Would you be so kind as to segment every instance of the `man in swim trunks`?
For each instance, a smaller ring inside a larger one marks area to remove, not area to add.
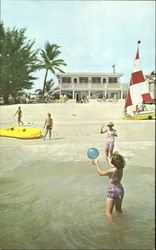
[[[22,112],[21,107],[18,107],[18,109],[15,114],[14,117],[17,115],[18,115],[18,124],[20,127],[20,122],[23,126],[23,122],[21,120],[22,116]]]
[[[44,137],[44,141],[48,132],[49,132],[49,139],[51,139],[51,132],[53,125],[53,121],[51,117],[51,115],[52,114],[48,113],[48,116],[45,121],[44,128],[46,128],[46,132]]]

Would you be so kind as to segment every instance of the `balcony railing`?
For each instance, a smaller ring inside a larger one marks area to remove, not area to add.
[[[107,85],[107,89],[112,89],[110,88],[116,89],[117,88],[121,88],[123,86],[119,83],[108,83]]]
[[[62,84],[61,85],[61,89],[94,89],[92,90],[97,89],[103,89],[101,90],[108,89],[120,89],[122,88],[122,84],[120,83],[111,83],[107,84],[99,83],[74,83],[76,84],[72,83],[74,84],[68,83],[64,83]]]
[[[105,88],[105,85],[101,83],[91,83],[90,86],[91,89],[104,88]]]
[[[61,88],[67,88],[71,89],[72,88],[72,84],[70,83],[62,83],[61,86]]]

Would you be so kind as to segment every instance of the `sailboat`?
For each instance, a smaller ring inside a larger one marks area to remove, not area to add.
[[[138,41],[138,46],[136,55],[134,63],[133,71],[131,75],[131,78],[130,83],[128,89],[125,105],[124,110],[124,115],[123,119],[130,120],[128,119],[139,120],[148,119],[150,120],[154,118],[155,118],[155,112],[150,110],[147,110],[145,103],[150,103],[152,100],[151,93],[150,95],[148,84],[145,80],[140,64],[139,45],[142,42]],[[128,108],[130,112],[128,115]]]

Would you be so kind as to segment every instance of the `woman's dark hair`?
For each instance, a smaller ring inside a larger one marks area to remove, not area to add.
[[[124,157],[119,154],[118,152],[114,152],[112,156],[111,164],[113,164],[116,168],[120,169],[118,168],[124,168],[124,167],[126,164]]]

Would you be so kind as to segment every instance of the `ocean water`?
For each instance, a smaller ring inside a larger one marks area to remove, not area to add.
[[[135,165],[127,165],[124,171],[123,184],[125,191],[125,196],[123,202],[123,214],[116,216],[113,222],[106,217],[104,212],[108,181],[107,177],[100,177],[96,172],[95,168],[91,165],[89,161],[77,161],[53,162],[50,158],[34,157],[32,152],[31,159],[23,161],[11,159],[3,160],[3,167],[8,166],[0,177],[0,191],[1,195],[0,210],[0,248],[7,249],[154,249],[154,169]]]

